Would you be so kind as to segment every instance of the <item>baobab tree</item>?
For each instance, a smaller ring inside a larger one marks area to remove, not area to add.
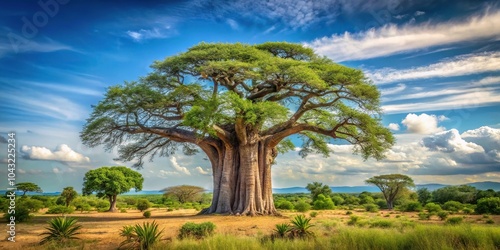
[[[317,55],[312,50],[301,45],[279,42],[270,42],[258,45],[201,43],[180,54],[153,63],[152,72],[136,81],[110,87],[103,100],[96,105],[81,134],[82,141],[90,147],[104,145],[108,150],[118,146],[119,158],[124,161],[135,161],[134,167],[141,168],[146,157],[168,156],[181,149],[186,154],[195,154],[200,149],[205,153],[211,164],[213,172],[213,203],[204,213],[251,214],[275,214],[271,185],[271,166],[276,156],[295,147],[289,136],[295,135],[303,141],[300,156],[316,151],[327,156],[330,152],[328,144],[331,138],[344,140],[354,145],[354,151],[364,157],[383,158],[384,151],[392,146],[394,140],[392,134],[380,122],[380,93],[359,70],[349,68]]]

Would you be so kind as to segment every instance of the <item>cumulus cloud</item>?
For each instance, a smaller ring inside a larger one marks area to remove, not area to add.
[[[395,131],[399,131],[400,129],[400,128],[399,124],[395,123],[390,123],[388,126],[388,128]]]
[[[443,127],[438,127],[438,122],[448,119],[444,116],[429,115],[424,113],[418,115],[410,113],[402,120],[402,124],[406,126],[408,131],[413,133],[424,134],[429,134],[442,131],[446,128]]]
[[[305,44],[321,54],[329,57],[336,61],[358,60],[385,56],[437,46],[445,45],[468,41],[491,38],[498,38],[500,35],[500,26],[496,24],[500,22],[500,11],[488,12],[486,14],[474,16],[466,20],[461,20],[436,24],[425,24],[413,25],[411,24],[400,26],[389,24],[379,28],[357,33],[346,32],[343,34],[336,34],[329,37],[319,38],[311,42]]]
[[[206,170],[202,168],[199,166],[198,165],[195,169],[199,174],[204,175],[211,175],[211,174],[208,169]]]
[[[90,163],[90,158],[76,152],[67,145],[65,144],[61,144],[53,151],[45,147],[31,146],[23,145],[21,148],[21,152],[26,159],[35,160],[44,160],[64,162],[77,163]]]
[[[467,131],[461,134],[461,136],[464,140],[478,144],[482,146],[486,152],[492,152],[490,151],[500,150],[500,129],[493,128],[486,126],[484,126],[479,128]]]
[[[366,76],[373,80],[375,83],[384,83],[422,79],[437,78],[468,75],[497,71],[500,67],[500,52],[483,52],[481,53],[476,53],[456,56],[456,57],[446,59],[440,62],[428,65],[406,69],[402,69],[385,68],[366,72]]]
[[[455,152],[459,152],[467,154],[479,152],[484,152],[484,149],[480,146],[476,144],[471,142],[467,142],[461,138],[461,137],[457,129],[451,129],[451,130],[440,132],[428,137],[423,138],[422,142],[424,146],[431,150],[444,152],[448,153]]]
[[[180,173],[182,173],[186,175],[191,175],[190,171],[185,167],[180,166],[178,162],[177,161],[176,157],[172,157],[170,160],[172,168],[176,171]]]

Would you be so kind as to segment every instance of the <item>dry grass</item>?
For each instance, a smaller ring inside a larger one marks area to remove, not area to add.
[[[249,217],[210,215],[198,215],[196,210],[180,210],[168,212],[164,209],[151,209],[152,217],[146,220],[138,210],[129,210],[125,213],[81,213],[77,212],[69,216],[77,218],[83,227],[79,236],[82,240],[78,245],[70,249],[116,249],[123,239],[118,235],[123,225],[131,225],[154,220],[160,225],[160,229],[164,229],[163,240],[167,242],[174,240],[178,233],[179,228],[186,222],[192,222],[199,223],[209,221],[213,222],[217,227],[215,233],[221,235],[246,236],[254,237],[271,234],[276,224],[289,222],[291,217],[301,213],[284,212],[282,217],[259,216]],[[16,228],[16,243],[6,241],[7,234],[5,232],[0,243],[0,249],[21,250],[40,249],[38,243],[41,239],[40,233],[44,232],[48,220],[59,215],[37,214],[33,220],[27,223],[18,224]],[[350,217],[345,210],[333,210],[331,211],[321,211],[312,222],[320,225],[325,222],[325,227],[319,226],[314,229],[321,235],[328,235],[334,224],[328,227],[328,222],[333,220],[337,224],[345,224]],[[417,222],[426,224],[428,223],[437,224],[444,223],[436,217],[428,221],[419,221],[416,213],[403,213],[384,211],[373,213],[355,211],[353,214],[366,218],[394,219],[398,215]],[[483,224],[485,220],[481,215],[468,215],[463,221],[478,224]],[[496,225],[500,225],[500,216],[491,216]],[[58,248],[47,246],[49,250]],[[389,217],[384,216],[389,213]]]

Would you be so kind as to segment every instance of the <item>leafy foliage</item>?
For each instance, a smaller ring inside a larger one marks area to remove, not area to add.
[[[311,183],[307,184],[306,189],[310,191],[311,192],[311,196],[313,200],[313,202],[316,201],[319,195],[323,195],[323,197],[328,197],[330,196],[332,192],[330,187],[327,185],[323,185],[322,183],[316,182]]]
[[[67,187],[63,189],[63,192],[61,192],[61,197],[63,197],[65,198],[65,202],[66,206],[70,206],[68,205],[76,198],[78,194],[77,193],[73,188],[74,187]]]
[[[307,218],[303,215],[298,215],[294,217],[294,218],[291,222],[292,225],[289,231],[293,239],[294,238],[303,238],[310,237],[314,236],[314,233],[309,229],[314,225],[310,224],[311,218]]]
[[[475,211],[479,214],[483,214],[488,213],[500,215],[500,197],[491,197],[487,198],[483,198],[478,200],[477,205]]]
[[[136,204],[137,209],[141,211],[142,212],[150,208],[151,206],[150,202],[146,199],[141,199],[137,201],[137,206]]]
[[[150,218],[151,216],[151,212],[149,211],[145,211],[143,214],[144,217],[146,218]]]
[[[216,227],[212,222],[205,222],[197,224],[198,223],[188,222],[183,225],[180,230],[179,233],[178,237],[181,239],[188,238],[190,237],[200,239],[209,236],[213,235],[214,231]]]
[[[50,241],[54,241],[63,242],[68,240],[79,239],[75,236],[78,235],[82,225],[77,225],[77,221],[75,218],[67,217],[57,217],[52,219],[48,222],[49,226],[45,228],[49,231],[41,234],[42,235],[47,235],[42,239],[40,243],[42,244],[46,243]]]
[[[313,203],[313,208],[317,210],[321,210],[334,209],[335,206],[333,202],[329,196],[326,196],[326,198],[323,194],[319,194],[316,199]]]
[[[67,207],[64,205],[58,205],[50,207],[49,207],[48,211],[45,213],[50,214],[62,214],[62,215],[66,214],[70,214],[74,212],[74,209],[71,207]]]
[[[310,210],[311,209],[311,205],[308,203],[304,201],[300,201],[295,204],[295,210],[297,210],[299,212],[306,212]]]
[[[283,224],[278,224],[275,226],[274,233],[277,237],[284,238],[285,238],[290,229],[290,225],[287,223],[281,223]]]

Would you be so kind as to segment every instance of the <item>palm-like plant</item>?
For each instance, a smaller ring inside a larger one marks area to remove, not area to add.
[[[119,234],[127,238],[120,244],[120,248],[125,247],[129,249],[136,249],[147,250],[159,240],[163,231],[164,230],[158,231],[158,224],[154,221],[151,223],[147,222],[142,224],[143,225],[137,224],[134,226],[124,226]]]
[[[289,231],[290,229],[290,225],[286,223],[281,223],[283,224],[278,224],[276,225],[276,229],[274,230],[275,234],[276,235],[281,238],[284,238]]]
[[[62,242],[73,239],[79,239],[75,235],[79,234],[79,230],[81,229],[81,225],[77,225],[77,219],[69,217],[70,218],[62,217],[57,217],[52,219],[48,222],[49,226],[45,228],[49,231],[41,234],[42,235],[46,235],[39,244],[43,244],[50,241],[57,241]]]
[[[314,236],[314,233],[309,229],[314,225],[310,224],[310,222],[311,218],[307,218],[303,215],[298,215],[294,217],[295,218],[291,221],[292,225],[292,226],[290,230],[292,237],[302,237],[300,238],[310,237]]]

